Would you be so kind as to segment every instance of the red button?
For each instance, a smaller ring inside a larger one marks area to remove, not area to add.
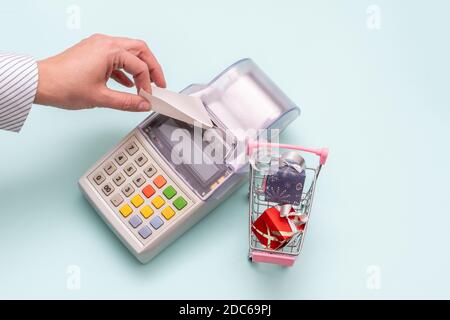
[[[154,188],[152,186],[148,185],[145,187],[144,187],[142,191],[144,195],[148,198],[150,198],[155,192]]]

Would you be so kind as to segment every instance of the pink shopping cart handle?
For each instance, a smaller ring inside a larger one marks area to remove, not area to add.
[[[312,153],[320,157],[320,164],[323,165],[325,164],[329,153],[329,149],[327,148],[320,148],[320,149],[301,147],[303,146],[298,146],[286,144],[280,144],[265,142],[248,141],[247,146],[247,155],[251,155],[253,152],[254,148],[267,147],[285,149],[297,150]]]
[[[253,251],[252,253],[251,251],[251,257],[253,262],[264,263],[268,263],[280,265],[285,266],[291,266],[293,265],[295,261],[295,257],[293,256],[286,255],[274,253],[270,253],[257,251]]]

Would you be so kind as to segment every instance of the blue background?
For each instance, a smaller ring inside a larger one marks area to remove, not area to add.
[[[250,56],[302,109],[302,115],[282,136],[280,141],[311,146],[330,146],[331,154],[319,180],[311,221],[302,254],[293,268],[251,264],[247,260],[247,202],[245,186],[150,263],[142,266],[132,257],[84,199],[77,188],[77,179],[147,115],[100,109],[73,112],[35,105],[21,133],[0,132],[0,298],[428,298],[450,298],[450,258],[449,153],[448,148],[450,104],[449,93],[449,5],[447,1],[221,1],[5,1],[0,10],[1,50],[33,54],[38,60],[57,53],[95,32],[145,39],[163,66],[170,90],[179,90],[193,82],[206,82],[236,60]],[[381,10],[381,30],[370,30],[366,25],[368,5],[377,4]],[[67,270],[69,265],[79,266],[81,273],[81,290],[67,290]],[[66,27],[68,5],[78,5],[81,10],[81,29],[75,30]],[[380,285],[378,291],[369,286],[371,265],[379,270]]]

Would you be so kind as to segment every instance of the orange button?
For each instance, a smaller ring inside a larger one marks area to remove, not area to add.
[[[154,188],[152,186],[148,185],[145,187],[144,187],[142,191],[144,195],[148,198],[150,198],[155,192]]]
[[[163,187],[166,183],[167,182],[165,178],[161,175],[160,175],[156,177],[153,181],[155,185],[159,188]]]

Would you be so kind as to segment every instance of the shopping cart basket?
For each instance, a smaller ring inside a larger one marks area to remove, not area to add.
[[[314,195],[317,179],[321,170],[327,159],[328,153],[328,148],[314,149],[291,145],[251,141],[247,145],[247,150],[250,160],[249,221],[249,259],[254,262],[261,262],[277,264],[287,266],[292,266],[301,250],[308,223]],[[269,249],[260,243],[257,237],[253,234],[252,229],[253,222],[269,208],[279,205],[279,203],[267,201],[265,194],[265,182],[268,175],[273,173],[275,169],[273,168],[272,163],[280,163],[273,160],[279,160],[281,149],[289,149],[314,154],[320,157],[318,166],[314,168],[309,166],[304,168],[306,176],[300,199],[300,204],[291,206],[295,210],[294,214],[301,217],[305,223],[303,227],[303,231],[295,234],[286,245],[276,250]]]

